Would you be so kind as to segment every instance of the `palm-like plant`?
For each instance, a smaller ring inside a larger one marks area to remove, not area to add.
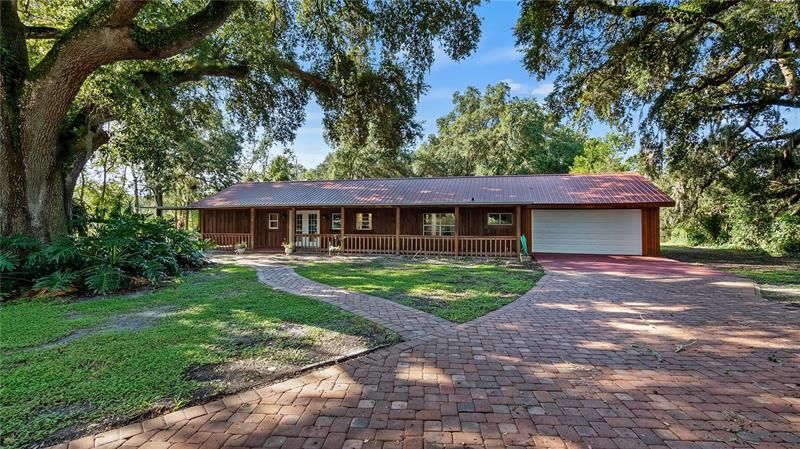
[[[133,278],[146,280],[149,284],[156,284],[168,276],[177,276],[187,269],[196,268],[206,263],[202,251],[209,246],[195,233],[176,229],[166,220],[129,213],[116,213],[102,222],[95,222],[85,230],[85,234],[62,237],[44,245],[26,237],[16,236],[0,237],[0,298],[17,295],[29,290],[35,290],[38,294],[59,295],[82,290],[97,294],[107,294],[126,287]]]

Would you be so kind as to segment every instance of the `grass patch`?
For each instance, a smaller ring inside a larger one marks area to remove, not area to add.
[[[396,258],[377,258],[368,260],[299,262],[296,271],[301,275],[319,282],[388,299],[457,323],[468,322],[511,302],[534,286],[543,273],[524,266],[489,262],[473,263],[453,260],[441,261],[414,261]]]
[[[398,340],[397,335],[357,316],[317,301],[273,290],[259,283],[252,268],[224,265],[188,275],[180,283],[138,296],[119,296],[78,301],[56,300],[15,301],[0,306],[0,377],[3,381],[0,390],[0,447],[17,448],[40,442],[51,443],[76,436],[91,424],[112,424],[167,410],[273,379],[304,365]]]
[[[662,255],[679,261],[705,264],[717,269],[734,273],[751,279],[762,287],[762,295],[769,299],[781,300],[800,303],[800,259],[796,258],[771,256],[765,251],[728,248],[692,247],[662,244]]]

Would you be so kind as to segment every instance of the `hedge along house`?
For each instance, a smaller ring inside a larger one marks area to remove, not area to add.
[[[298,251],[328,251],[331,246],[348,253],[507,257],[522,253],[520,236],[525,234],[529,252],[659,256],[659,207],[674,207],[674,201],[639,174],[625,173],[597,175],[535,175],[467,177],[415,178],[239,183],[190,206],[199,210],[199,226],[201,234],[225,249],[242,242],[254,250],[280,250],[283,242],[294,242]]]

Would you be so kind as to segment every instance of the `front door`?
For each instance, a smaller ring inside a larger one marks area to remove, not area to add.
[[[301,247],[319,247],[319,211],[298,211],[297,210],[295,220],[296,246]]]

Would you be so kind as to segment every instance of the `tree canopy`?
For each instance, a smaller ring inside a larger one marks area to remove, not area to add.
[[[633,141],[632,136],[623,134],[613,133],[609,133],[605,138],[590,138],[584,141],[582,152],[576,156],[570,169],[570,173],[578,174],[595,173],[608,173],[629,171],[632,167],[632,163],[626,159],[626,153],[633,149]]]
[[[260,129],[274,142],[290,142],[304,121],[304,107],[313,95],[324,111],[325,135],[333,142],[364,143],[368,137],[384,147],[399,147],[416,138],[420,129],[414,119],[416,101],[425,88],[424,76],[433,61],[435,44],[451,58],[460,59],[474,50],[479,34],[479,20],[473,11],[477,0],[361,2],[296,0],[255,2],[189,0],[182,2],[99,0],[88,2],[64,0],[47,2],[0,2],[1,35],[0,88],[2,127],[0,141],[0,228],[3,233],[26,233],[47,240],[65,232],[68,204],[78,175],[95,150],[108,141],[108,123],[115,123],[132,135],[170,122],[143,122],[136,117],[161,118],[175,111],[175,103],[191,102],[222,111],[247,136]]]
[[[384,148],[371,138],[363,145],[344,144],[338,147],[328,154],[323,162],[309,173],[309,177],[317,179],[336,179],[387,178],[413,176],[412,165],[413,153],[404,147],[396,148]]]
[[[622,1],[598,0],[564,0],[545,2],[525,0],[516,28],[518,43],[525,52],[524,65],[540,78],[556,73],[555,90],[548,98],[549,106],[558,113],[582,120],[599,119],[618,126],[629,126],[642,114],[640,126],[641,169],[654,176],[676,197],[681,218],[696,213],[701,196],[717,188],[770,204],[771,213],[800,213],[800,164],[794,148],[800,141],[798,125],[787,120],[788,112],[800,108],[798,97],[798,56],[800,52],[800,9],[797,2],[730,0]]]
[[[500,83],[486,88],[484,93],[473,87],[469,87],[462,93],[456,92],[453,96],[453,111],[437,120],[438,133],[427,137],[415,154],[414,169],[416,174],[424,176],[457,176],[537,173],[567,173],[575,157],[582,149],[583,134],[559,123],[535,100],[512,97],[508,84]]]

